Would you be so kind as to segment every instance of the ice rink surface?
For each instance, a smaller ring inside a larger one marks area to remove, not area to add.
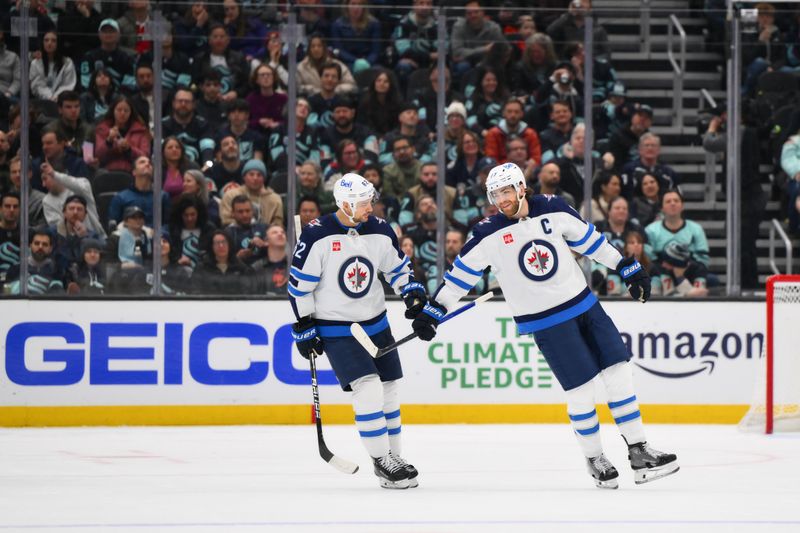
[[[257,531],[324,532],[434,532],[611,531],[704,531],[800,531],[800,434],[761,435],[741,434],[732,426],[648,425],[648,441],[658,449],[677,453],[682,469],[675,475],[636,487],[626,459],[624,443],[611,425],[602,429],[606,453],[621,472],[620,489],[615,491],[594,488],[568,425],[405,425],[404,456],[420,470],[420,487],[403,491],[380,489],[353,426],[325,426],[326,441],[334,453],[361,464],[361,471],[349,476],[336,471],[319,459],[314,428],[310,426],[282,426],[19,429],[0,429],[0,531],[43,532],[253,532]]]

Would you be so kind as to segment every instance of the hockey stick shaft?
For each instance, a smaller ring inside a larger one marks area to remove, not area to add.
[[[315,360],[317,356],[323,354],[312,354],[309,358],[314,411],[319,453],[323,460],[341,472],[349,474],[353,474],[357,472],[359,468],[356,464],[336,456],[329,450],[324,440],[322,425],[316,364]],[[299,240],[301,229],[300,219],[299,215],[295,215],[294,219],[295,229],[295,239]]]
[[[443,318],[439,323],[440,324],[444,323],[492,298],[494,294],[490,291],[469,303],[450,313]],[[417,337],[417,332],[412,332],[412,333],[389,345],[378,350],[377,354],[375,356],[376,358],[381,356],[412,340]]]

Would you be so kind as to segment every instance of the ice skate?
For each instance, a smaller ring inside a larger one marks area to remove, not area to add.
[[[374,471],[379,480],[381,487],[389,489],[407,489],[410,485],[408,477],[409,475],[406,467],[402,464],[391,454],[378,458],[373,458],[374,467]]]
[[[678,471],[679,467],[676,455],[662,452],[649,447],[646,442],[629,445],[628,449],[629,453],[628,457],[630,461],[634,474],[635,484],[641,484],[646,483],[669,475]]]
[[[414,488],[418,487],[419,483],[417,479],[418,473],[417,469],[402,458],[398,455],[390,452],[394,459],[404,467],[408,475],[409,488]]]
[[[594,478],[597,488],[614,489],[618,489],[618,483],[617,479],[619,475],[617,470],[603,454],[593,458],[587,458],[587,468],[590,474]]]

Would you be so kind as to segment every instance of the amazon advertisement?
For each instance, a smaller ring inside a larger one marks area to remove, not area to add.
[[[55,301],[13,300],[4,302],[0,330],[3,365],[0,374],[0,415],[4,409],[69,406],[293,406],[302,407],[303,421],[307,421],[311,396],[308,363],[294,349],[290,331],[292,314],[286,301]],[[749,404],[764,342],[764,304],[756,302],[638,302],[620,300],[601,303],[618,327],[631,354],[641,404]],[[419,406],[563,404],[564,395],[532,337],[517,335],[507,305],[494,299],[442,325],[432,343],[414,340],[399,348],[405,376],[402,402]],[[318,360],[320,392],[324,405],[349,405],[349,393],[342,392],[325,357]],[[389,302],[389,320],[396,339],[411,332],[402,302]]]

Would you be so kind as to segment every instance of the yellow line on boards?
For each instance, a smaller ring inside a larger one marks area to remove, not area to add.
[[[0,407],[0,427],[92,426],[141,425],[185,425],[308,424],[312,422],[312,409],[310,405],[237,405],[231,406],[173,405],[169,406],[90,406]],[[441,405],[411,404],[402,406],[403,423],[418,424],[474,423],[479,424],[502,423],[567,423],[565,404],[461,404]],[[720,424],[737,424],[748,410],[748,405],[705,405],[648,404],[640,406],[645,423]],[[352,424],[354,417],[351,405],[323,405],[322,410],[322,421],[327,424]],[[601,406],[598,410],[601,422],[612,423],[608,407]]]

